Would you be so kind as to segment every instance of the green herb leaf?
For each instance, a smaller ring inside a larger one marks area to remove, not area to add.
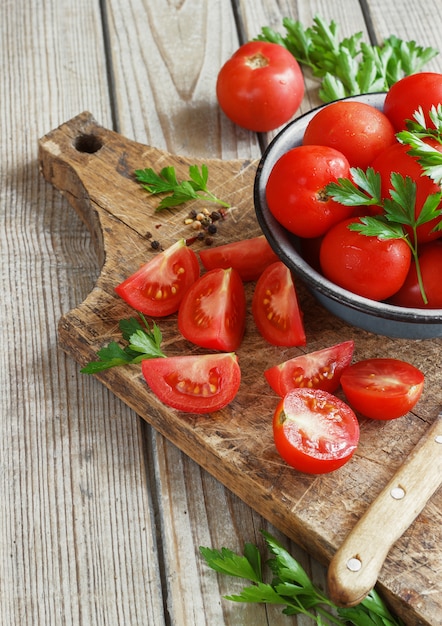
[[[255,555],[260,551],[252,544],[247,544],[245,550],[245,556],[240,556],[226,548],[222,548],[221,551],[208,548],[200,547],[200,551],[209,566],[213,569],[218,572],[236,577],[243,578],[258,583],[262,582],[261,572],[261,568],[256,566],[260,563],[260,556]],[[251,555],[253,560],[249,560]],[[246,557],[246,550],[248,553]]]

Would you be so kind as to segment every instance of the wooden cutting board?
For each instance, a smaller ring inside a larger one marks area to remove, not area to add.
[[[442,406],[440,355],[442,340],[415,340],[395,339],[374,335],[346,324],[323,309],[298,280],[297,286],[304,315],[307,347],[283,349],[270,346],[256,333],[249,307],[244,343],[238,351],[243,380],[237,397],[226,409],[207,416],[180,413],[164,406],[149,390],[137,365],[115,368],[97,375],[98,379],[150,424],[278,528],[326,565],[344,538],[426,431]],[[198,203],[156,213],[158,199],[148,195],[133,178],[134,170],[151,166],[156,172],[166,165],[174,165],[180,178],[187,178],[189,164],[208,164],[210,190],[232,204],[225,218],[219,222],[213,245],[260,235],[253,204],[253,185],[257,161],[203,160],[177,156],[133,141],[100,126],[87,111],[45,135],[39,142],[39,164],[44,178],[60,191],[89,227],[103,264],[97,284],[84,302],[61,318],[59,325],[59,345],[82,366],[95,358],[97,350],[120,337],[118,322],[135,314],[114,292],[114,287],[156,253],[150,243],[155,239],[164,249],[179,238],[191,238],[195,232],[184,222],[191,209],[212,208]],[[327,347],[348,339],[355,339],[355,359],[384,356],[407,359],[427,375],[424,394],[413,413],[393,422],[377,422],[361,418],[361,443],[352,461],[332,474],[314,477],[295,472],[280,459],[273,445],[271,421],[278,399],[267,384],[262,371],[300,353]],[[416,521],[391,550],[378,579],[381,592],[408,624],[442,625],[442,491],[435,494]],[[164,350],[170,355],[202,351],[180,337],[174,316],[158,321],[164,337]],[[245,285],[250,306],[254,283]],[[206,244],[198,242],[192,244],[196,251]]]

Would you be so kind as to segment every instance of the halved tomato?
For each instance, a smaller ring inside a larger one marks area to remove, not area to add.
[[[246,302],[244,286],[237,270],[231,269],[214,269],[201,276],[186,293],[179,308],[178,317],[178,326],[181,333],[188,340],[201,347],[229,352],[236,350],[240,345],[245,331],[246,313]]]
[[[208,413],[221,409],[233,400],[240,386],[241,374],[237,358],[233,352],[224,354],[190,355],[148,359],[142,361],[141,365],[144,378],[155,395],[166,405],[185,412],[198,413]]]
[[[243,281],[252,281],[257,280],[265,268],[272,263],[277,261],[278,257],[271,247],[264,235],[263,235],[201,250],[199,254],[202,263],[206,270],[218,268],[222,268],[226,269],[231,267],[237,270]]]
[[[274,442],[279,454],[290,465],[299,471],[312,474],[320,474],[330,472],[342,466],[350,459],[357,447],[359,440],[359,425],[355,413],[347,404],[328,392],[318,389],[297,388],[291,391],[280,401],[274,415],[273,426]]]
[[[115,288],[116,293],[137,311],[149,316],[161,317],[169,315],[177,311],[181,301],[188,288],[196,281],[200,273],[198,259],[194,251],[186,246],[185,240],[181,239],[165,250],[159,253]]]
[[[383,420],[395,419],[404,415],[414,407],[422,394],[424,383],[424,374],[417,368],[408,362],[391,358],[373,358],[357,362],[348,367],[341,376],[341,385],[348,402],[353,408],[364,416],[374,419]]]
[[[291,272],[281,261],[277,261],[266,268],[258,280],[255,289],[252,301],[252,312],[256,326],[261,335],[272,345],[283,346],[294,346],[305,345],[306,339],[302,318],[302,314],[300,309],[293,279]]]
[[[295,388],[318,388],[333,393],[338,389],[341,375],[344,369],[350,365],[354,349],[354,341],[350,340],[333,346],[298,356],[270,368],[264,372],[265,378],[276,393],[282,397]]]

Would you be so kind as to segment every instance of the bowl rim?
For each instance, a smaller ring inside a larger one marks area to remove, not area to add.
[[[381,301],[375,301],[353,293],[333,283],[308,264],[296,250],[297,237],[284,228],[271,214],[266,201],[265,192],[266,181],[275,162],[287,150],[300,144],[299,139],[292,140],[293,133],[300,135],[316,112],[332,103],[330,102],[316,107],[292,120],[277,133],[263,153],[256,170],[253,193],[255,211],[258,222],[271,247],[283,262],[312,289],[341,305],[345,305],[360,312],[377,317],[404,322],[420,324],[437,324],[442,322],[442,309],[429,309],[401,307]],[[371,104],[382,110],[386,94],[385,91],[342,98],[346,101],[360,101]]]

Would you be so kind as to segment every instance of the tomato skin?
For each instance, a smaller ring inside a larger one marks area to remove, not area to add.
[[[417,277],[416,265],[412,261],[408,275],[403,285],[399,291],[390,298],[391,303],[398,306],[414,308],[435,309],[442,309],[442,289],[441,285],[442,269],[442,241],[438,240],[421,246],[421,251],[419,255],[419,261],[425,293],[428,300],[427,305],[423,301]]]
[[[265,268],[272,263],[278,261],[278,257],[271,247],[264,235],[253,238],[234,242],[201,250],[199,254],[202,263],[206,270],[218,268],[227,269],[231,267],[237,271],[244,282],[253,281],[257,280]]]
[[[166,405],[181,411],[193,413],[209,413],[223,408],[233,400],[239,388],[241,380],[241,373],[236,354],[231,353],[224,354],[190,355],[148,359],[143,360],[141,364],[143,375],[148,385],[156,396]]]
[[[384,420],[396,419],[404,415],[413,408],[421,396],[424,385],[424,375],[419,369],[408,363],[397,359],[383,358],[374,358],[356,362],[347,368],[341,376],[341,385],[348,402],[354,410],[371,419]]]
[[[426,118],[427,125],[430,124],[428,113],[432,106],[436,106],[442,102],[442,74],[433,72],[420,72],[403,78],[392,85],[386,95],[383,108],[385,115],[389,118],[397,132],[406,129],[406,120],[412,120],[415,112],[421,106]]]
[[[298,109],[303,99],[305,87],[302,73],[299,64],[290,52],[281,45],[262,41],[253,41],[242,45],[222,67],[217,77],[216,92],[219,104],[224,113],[237,125],[256,132],[266,132],[275,129],[288,121]]]
[[[331,228],[322,241],[320,253],[320,262],[323,273],[332,282],[354,293],[376,301],[387,299],[399,290],[405,280],[411,264],[411,251],[407,243],[401,239],[382,240],[375,237],[363,235],[348,228],[349,225],[360,220],[351,218]]]
[[[300,310],[296,291],[291,271],[279,260],[265,269],[256,284],[252,300],[252,312],[256,327],[265,340],[274,346],[296,346],[305,345],[306,338],[302,320],[302,314]]]
[[[196,281],[200,273],[198,259],[194,251],[186,246],[184,239],[178,241],[165,250],[154,257],[121,283],[115,287],[115,292],[134,309],[148,316],[163,317],[176,312],[184,295],[189,287]]]
[[[334,393],[340,385],[340,377],[343,370],[351,364],[354,348],[354,341],[350,340],[333,346],[298,356],[265,370],[264,375],[268,383],[277,394],[283,397],[294,388],[314,388],[321,389],[330,393]]]
[[[320,474],[334,471],[349,461],[356,449],[359,442],[359,423],[353,410],[344,402],[328,392],[318,389],[299,388],[290,391],[279,403],[273,417],[273,432],[275,445],[280,456],[290,465],[299,471],[311,474]]]
[[[364,103],[344,100],[332,103],[319,110],[308,124],[304,134],[303,145],[325,145],[333,148],[343,153],[352,167],[358,167],[366,169],[374,158],[383,150],[397,141],[392,123],[383,112],[368,104]]]
[[[237,271],[231,268],[227,269],[217,268],[202,275],[188,290],[182,300],[178,313],[178,327],[182,335],[188,340],[201,347],[229,352],[235,351],[240,345],[245,331],[246,311],[246,301],[243,283]]]
[[[405,177],[408,176],[416,183],[416,193],[415,216],[417,218],[421,211],[424,203],[428,195],[440,192],[440,186],[433,182],[428,176],[422,175],[423,171],[416,157],[413,157],[408,154],[409,147],[400,143],[396,143],[388,148],[377,156],[372,162],[371,167],[381,175],[381,196],[384,198],[390,198],[390,191],[392,187],[391,180],[391,176],[392,172],[396,172]],[[442,231],[434,231],[434,228],[441,219],[440,216],[417,227],[417,239],[419,243],[423,243],[434,240],[442,236]],[[442,147],[440,143],[435,141],[428,141],[429,144],[436,149],[442,151]],[[413,235],[412,230],[407,228],[411,238]],[[442,210],[442,201],[438,207]]]
[[[340,152],[327,146],[313,146],[308,145],[294,147],[281,156],[275,164],[269,176],[266,187],[266,198],[269,209],[275,218],[281,224],[289,231],[300,237],[307,238],[319,237],[325,233],[331,226],[352,214],[353,208],[337,203],[324,193],[324,189],[330,182],[337,182],[338,178],[348,178],[350,174],[350,166],[345,156]]]

